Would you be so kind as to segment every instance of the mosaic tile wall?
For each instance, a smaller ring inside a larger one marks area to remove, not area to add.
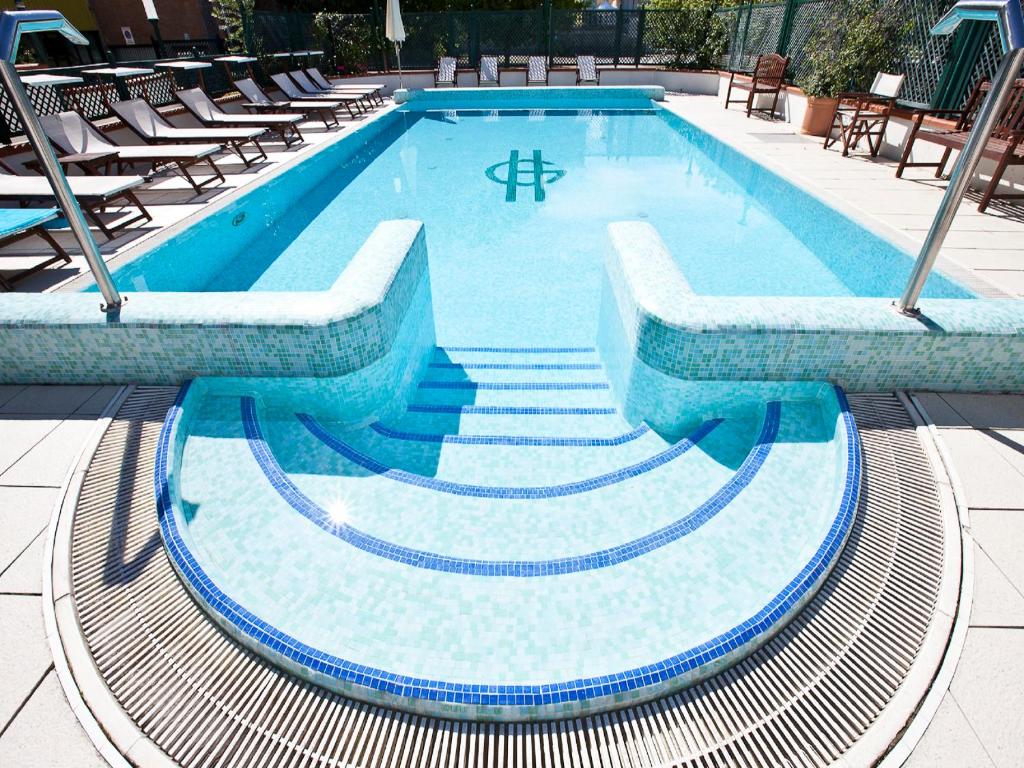
[[[0,330],[0,383],[126,383],[177,384],[196,376],[333,377],[360,370],[385,357],[393,346],[403,320],[428,278],[426,246],[422,223],[408,220],[381,222],[330,290],[317,293],[137,293],[124,307],[117,322],[99,312],[96,294],[12,294],[4,297]]]
[[[922,300],[923,316],[914,320],[896,313],[889,299],[859,298],[716,297],[691,295],[671,256],[645,223],[610,224],[611,246],[606,259],[607,278],[600,330],[602,356],[620,361],[614,374],[624,401],[651,399],[642,392],[661,388],[649,385],[654,372],[675,381],[801,381],[828,380],[852,391],[885,391],[904,387],[950,391],[1020,391],[1024,384],[1024,302],[1016,300]],[[624,344],[630,355],[615,350]]]
[[[395,102],[416,110],[483,108],[498,109],[504,107],[535,108],[556,107],[571,103],[576,104],[585,103],[596,108],[607,108],[615,106],[642,106],[635,102],[665,101],[665,87],[658,85],[633,86],[521,88],[508,87],[492,88],[467,88],[427,89],[411,91],[397,90],[394,95]]]

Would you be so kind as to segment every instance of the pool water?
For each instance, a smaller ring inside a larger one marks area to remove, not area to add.
[[[239,204],[119,270],[114,277],[123,290],[308,291],[327,290],[381,220],[412,217],[425,223],[438,338],[447,342],[522,343],[524,331],[544,344],[542,327],[558,329],[558,342],[590,343],[594,339],[609,221],[644,220],[656,227],[695,293],[709,295],[846,296],[898,296],[913,262],[905,253],[669,112],[646,101],[647,108],[609,110],[399,111],[383,117],[358,155],[335,161],[333,147],[294,172],[298,180],[256,204]],[[969,297],[968,292],[936,273],[925,290],[931,297]],[[298,194],[294,187],[306,175],[311,186]],[[231,227],[241,212],[247,222]]]

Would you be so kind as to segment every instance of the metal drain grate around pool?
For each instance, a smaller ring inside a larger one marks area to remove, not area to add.
[[[596,768],[675,766],[826,766],[854,747],[883,713],[915,663],[923,638],[931,627],[942,570],[942,522],[929,466],[905,412],[893,396],[853,396],[850,404],[863,438],[864,488],[849,543],[821,591],[781,635],[738,665],[685,692],[635,707],[563,721],[538,723],[455,722],[398,712],[344,698],[286,674],[238,645],[212,624],[182,586],[160,548],[151,480],[161,422],[176,393],[166,389],[137,389],[116,415],[87,469],[71,532],[71,595],[92,662],[72,665],[75,676],[97,675],[79,684],[86,691],[105,685],[138,733],[123,726],[108,729],[122,751],[156,749],[183,766],[349,765],[371,767],[427,765],[448,768],[581,765]],[[102,720],[111,710],[94,709]]]

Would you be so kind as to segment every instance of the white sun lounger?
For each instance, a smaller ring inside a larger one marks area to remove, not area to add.
[[[500,70],[498,64],[498,58],[495,56],[481,56],[478,71],[478,86],[483,87],[495,87],[500,86]]]
[[[212,157],[223,149],[223,145],[218,143],[191,145],[176,145],[144,146],[115,144],[111,140],[77,112],[66,111],[40,117],[40,122],[50,142],[67,155],[84,156],[95,155],[106,156],[114,153],[118,170],[123,167],[144,164],[150,165],[154,171],[160,166],[173,165],[178,169],[197,193],[201,193],[203,188],[217,181],[224,183],[224,177]],[[211,177],[201,182],[196,181],[189,169],[200,163],[208,164],[213,173]],[[89,170],[88,162],[81,162],[82,167]]]
[[[597,70],[595,56],[577,56],[577,85],[599,85],[600,74]]]
[[[338,109],[343,105],[354,120],[362,110],[359,103],[363,97],[346,94],[339,94],[325,95],[318,93],[303,92],[286,73],[278,73],[271,75],[271,79],[288,99],[306,101],[314,101],[326,105],[330,104],[332,109]],[[356,111],[352,110],[355,105]]]
[[[130,129],[149,144],[199,142],[203,143],[218,142],[230,147],[237,153],[247,167],[257,160],[266,159],[266,154],[258,140],[267,130],[263,128],[181,128],[174,126],[147,102],[140,98],[122,101],[110,102],[110,108]],[[252,144],[259,154],[254,158],[247,157],[241,148],[248,144]]]
[[[247,109],[274,113],[291,111],[300,112],[307,118],[311,118],[314,114],[329,128],[339,124],[333,109],[322,102],[314,101],[274,101],[250,78],[245,78],[237,81],[233,81],[235,86],[247,101],[242,106]]]
[[[372,95],[382,106],[384,102],[383,91],[387,84],[382,83],[351,83],[344,81],[331,82],[315,67],[310,67],[305,70],[305,74],[314,86],[322,90],[349,93],[366,93]]]
[[[131,224],[143,221],[151,221],[152,217],[136,196],[134,190],[144,184],[144,179],[138,176],[68,176],[68,181],[72,192],[79,202],[84,212],[109,239],[115,232]],[[20,201],[39,200],[53,201],[54,195],[48,180],[41,176],[19,176],[6,172],[0,172],[0,198]],[[115,227],[108,227],[98,215],[105,207],[121,199],[139,211],[137,215],[121,221]]]
[[[263,127],[278,134],[282,142],[287,146],[294,142],[303,140],[297,124],[305,118],[303,114],[254,115],[248,114],[234,114],[226,112],[199,87],[175,91],[175,96],[197,120],[209,127]]]
[[[437,68],[434,73],[434,87],[446,86],[457,87],[457,59],[454,57],[443,57],[439,59]]]
[[[42,225],[60,216],[59,209],[29,209],[16,208],[12,209],[0,209],[0,248],[31,236],[39,236],[54,250],[55,255],[38,264],[8,276],[0,275],[0,290],[8,291],[13,290],[14,283],[59,262],[70,263],[71,259],[67,252],[56,241]]]
[[[548,85],[548,76],[547,59],[543,56],[531,56],[528,58],[527,71],[527,86],[534,85]]]

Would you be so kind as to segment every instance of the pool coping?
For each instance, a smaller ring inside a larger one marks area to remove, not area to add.
[[[176,476],[187,428],[187,402],[193,387],[186,383],[168,412],[158,442],[153,479],[161,536],[172,566],[193,598],[203,607],[207,615],[234,639],[269,662],[309,682],[359,700],[417,714],[468,720],[529,721],[575,717],[653,700],[701,682],[753,653],[784,629],[824,584],[846,545],[857,511],[863,472],[859,433],[844,392],[837,386],[830,388],[837,407],[835,418],[844,428],[837,461],[843,468],[842,483],[827,503],[838,503],[829,528],[811,559],[767,604],[746,621],[697,646],[645,666],[599,677],[542,684],[471,684],[416,678],[351,662],[305,644],[268,623],[224,593],[191,551],[180,510]],[[762,439],[770,426],[773,410],[768,406],[761,427]]]

